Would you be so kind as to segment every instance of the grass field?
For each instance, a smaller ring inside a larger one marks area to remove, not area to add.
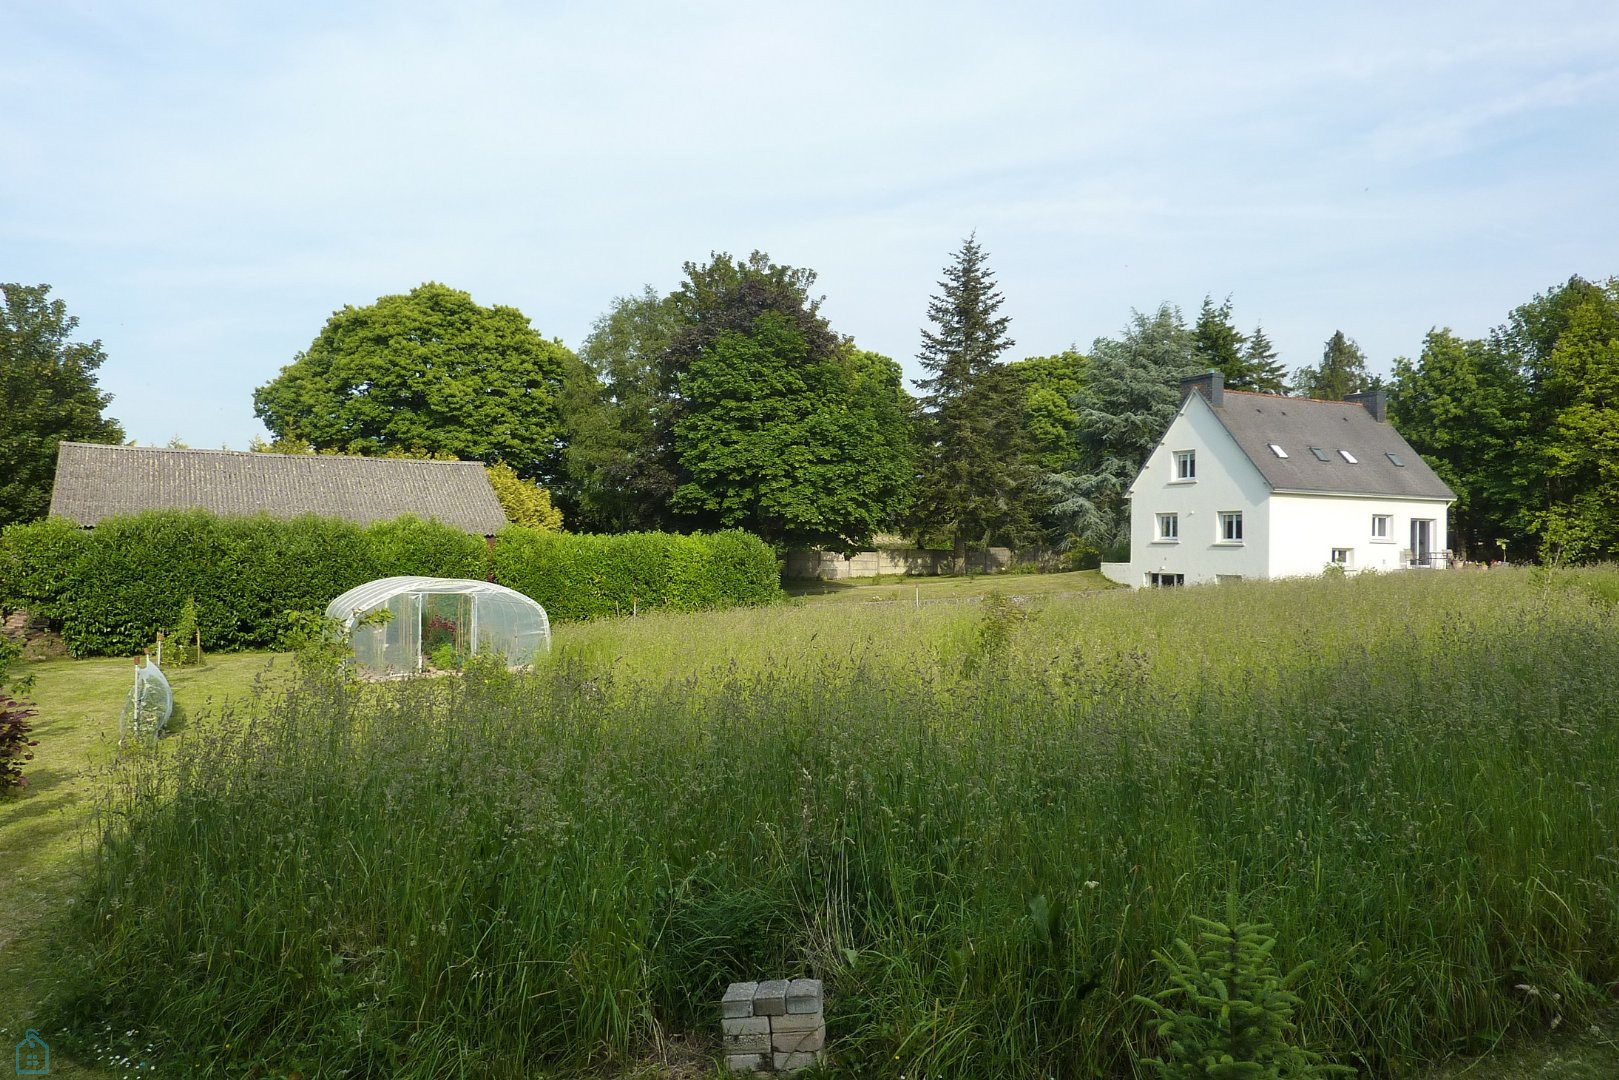
[[[1276,923],[1285,960],[1313,959],[1302,1020],[1312,1042],[1373,1074],[1413,1075],[1448,1057],[1445,1075],[1576,1080],[1619,1074],[1606,1005],[1619,975],[1618,661],[1612,575],[1455,574],[1128,594],[1024,577],[943,583],[951,600],[1001,591],[1020,600],[938,604],[892,603],[809,598],[781,607],[558,627],[553,662],[528,680],[482,677],[359,691],[278,682],[253,711],[224,712],[201,701],[246,695],[267,657],[227,657],[175,679],[186,722],[160,755],[111,764],[125,663],[38,664],[41,748],[31,796],[0,809],[0,855],[21,872],[0,882],[13,922],[0,942],[0,1019],[35,1017],[51,998],[65,1045],[92,1059],[156,1046],[161,1060],[214,1062],[222,1075],[488,1075],[635,1071],[712,1052],[712,999],[727,978],[803,968],[829,979],[838,1062],[852,1075],[1089,1076],[1123,1068],[1146,1035],[1128,994],[1154,986],[1152,954],[1236,889],[1247,911]],[[80,830],[97,789],[120,814],[68,941],[25,932],[62,914],[81,861]]]

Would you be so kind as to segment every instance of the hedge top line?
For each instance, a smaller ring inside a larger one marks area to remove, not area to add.
[[[307,515],[340,519],[364,526],[409,515],[439,521],[476,536],[492,537],[508,523],[482,463],[332,455],[286,455],[237,451],[158,448],[62,442],[49,514],[92,528],[107,519],[153,510],[202,510],[225,517],[250,517],[261,513],[284,519]]]

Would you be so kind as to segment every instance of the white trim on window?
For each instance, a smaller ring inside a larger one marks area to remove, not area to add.
[[[1178,543],[1178,513],[1157,513],[1156,519],[1157,530],[1154,543]]]
[[[1226,511],[1217,513],[1218,528],[1216,543],[1236,545],[1244,543],[1243,520],[1243,511]]]
[[[1385,514],[1373,514],[1371,524],[1371,541],[1377,543],[1394,543],[1393,534],[1393,515]]]
[[[1192,449],[1174,451],[1172,455],[1172,471],[1171,482],[1180,483],[1191,483],[1196,481],[1196,451]]]

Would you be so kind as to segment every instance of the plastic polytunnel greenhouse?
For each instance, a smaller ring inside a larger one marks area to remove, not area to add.
[[[550,646],[550,626],[545,610],[534,600],[504,586],[476,580],[404,576],[374,580],[343,593],[329,604],[325,614],[343,625],[359,666],[368,674],[384,677],[458,668],[470,657],[499,654],[510,667],[525,666]]]

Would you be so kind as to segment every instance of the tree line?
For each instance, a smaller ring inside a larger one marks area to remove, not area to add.
[[[1434,329],[1416,359],[1397,358],[1389,381],[1370,374],[1363,351],[1340,330],[1325,341],[1319,362],[1288,372],[1261,326],[1237,329],[1230,299],[1206,298],[1191,325],[1172,303],[1132,315],[1121,332],[1055,355],[1006,359],[1015,343],[984,248],[970,235],[947,263],[926,311],[918,358],[925,374],[910,394],[898,364],[835,330],[822,313],[813,270],[776,264],[763,252],[686,263],[680,287],[665,295],[651,288],[615,300],[576,351],[542,336],[517,308],[478,306],[468,294],[436,282],[334,313],[308,348],[254,394],[254,409],[283,451],[440,455],[502,464],[549,489],[572,530],[593,531],[747,529],[778,547],[856,548],[887,532],[958,552],[993,544],[1052,543],[1092,555],[1118,549],[1128,538],[1127,488],[1178,408],[1181,377],[1218,369],[1231,389],[1332,399],[1379,387],[1389,392],[1391,421],[1456,491],[1454,545],[1472,557],[1612,558],[1619,546],[1619,282],[1593,283],[1576,276],[1521,305],[1482,340]],[[0,523],[41,516],[48,501],[56,439],[121,440],[94,380],[101,347],[67,342],[76,321],[40,287],[5,286],[0,322],[0,401],[19,422],[0,435],[0,495]]]

